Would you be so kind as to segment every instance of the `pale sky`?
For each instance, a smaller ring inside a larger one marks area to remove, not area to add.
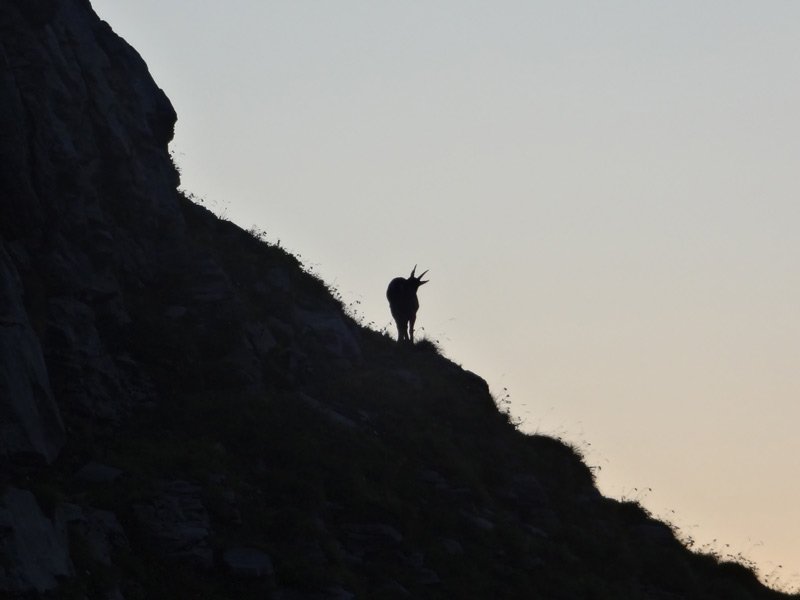
[[[524,420],[523,429],[559,435],[583,448],[605,494],[636,499],[704,545],[754,559],[769,582],[800,588],[800,312],[800,1],[776,1],[420,1],[92,0],[98,14],[139,51],[180,115],[173,148],[186,189],[205,199],[209,207],[245,228],[255,224],[300,256],[378,328],[391,325],[384,287],[418,263],[432,281],[420,291],[418,326],[441,343],[447,356],[486,378],[499,398],[508,387],[513,414]]]

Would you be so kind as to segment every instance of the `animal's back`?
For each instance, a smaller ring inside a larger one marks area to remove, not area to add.
[[[399,277],[392,280],[388,286],[386,295],[389,302],[391,311],[393,315],[405,318],[409,318],[413,312],[415,312],[419,305],[417,300],[415,290],[409,288],[408,282],[405,278]]]
[[[403,296],[403,291],[406,286],[406,282],[405,278],[399,277],[392,279],[388,286],[386,294],[387,298],[391,304],[393,303]]]

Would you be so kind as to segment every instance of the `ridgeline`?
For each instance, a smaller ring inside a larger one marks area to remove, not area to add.
[[[521,434],[498,407],[483,380],[441,356],[429,341],[406,347],[353,321],[328,287],[285,251],[218,217],[178,192],[179,177],[167,151],[177,117],[168,99],[152,80],[141,57],[96,16],[87,0],[6,0],[0,4],[0,510],[0,595],[5,598],[124,599],[400,598],[651,599],[777,599],[790,597],[765,588],[748,568],[687,550],[671,529],[634,503],[603,498],[578,452],[555,439]]]

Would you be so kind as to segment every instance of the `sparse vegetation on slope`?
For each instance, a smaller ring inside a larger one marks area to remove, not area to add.
[[[78,570],[87,574],[71,582],[75,599],[117,585],[127,598],[262,598],[270,592],[278,597],[451,598],[782,598],[759,584],[751,571],[686,551],[666,525],[653,520],[638,504],[605,499],[595,489],[592,474],[576,451],[550,437],[522,435],[498,408],[483,380],[442,357],[431,342],[401,347],[385,335],[355,326],[321,281],[302,271],[295,258],[186,201],[182,201],[193,252],[203,252],[220,265],[236,292],[222,304],[189,305],[183,296],[198,283],[189,278],[165,277],[162,286],[143,290],[135,301],[134,359],[151,373],[161,400],[104,432],[76,416],[68,422],[75,435],[52,470],[58,497],[115,513],[129,536],[129,546],[115,555],[110,569],[83,553]],[[183,553],[165,554],[163,542],[141,519],[141,506],[182,502],[169,487],[185,481],[192,504],[204,514],[202,539],[186,539]],[[271,557],[271,573],[251,578],[233,575],[224,563],[226,549],[248,547]],[[251,372],[240,363],[238,345],[252,322],[269,323],[272,339]],[[65,475],[92,461],[108,463],[125,473],[113,485],[73,483]],[[313,331],[298,313],[337,315],[358,350]],[[165,308],[174,305],[187,309],[177,319]]]

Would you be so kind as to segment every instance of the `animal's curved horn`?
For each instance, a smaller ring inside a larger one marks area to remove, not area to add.
[[[415,276],[415,272],[417,265],[415,265],[410,275],[409,279],[413,279]]]
[[[421,280],[426,274],[429,270],[426,270],[418,276],[416,278],[419,280]]]

